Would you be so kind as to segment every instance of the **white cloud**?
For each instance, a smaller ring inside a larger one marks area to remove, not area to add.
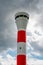
[[[12,56],[8,54],[6,58],[3,58],[3,56],[0,56],[0,61],[1,65],[16,65],[16,61]]]
[[[6,58],[3,58],[3,56],[0,56],[0,64],[3,65],[16,65],[17,61],[15,58],[8,54],[7,53]],[[27,55],[27,61],[26,59],[27,65],[43,65],[43,60],[36,59],[34,58],[29,58]]]
[[[43,60],[40,60],[31,58],[27,60],[27,65],[43,65]]]

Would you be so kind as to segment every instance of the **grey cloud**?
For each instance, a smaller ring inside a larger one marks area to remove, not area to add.
[[[27,32],[27,36],[32,36],[32,33],[31,32]]]
[[[2,65],[1,62],[0,65]]]
[[[41,28],[43,32],[43,12],[42,15],[41,15],[37,25],[41,27]]]
[[[34,33],[39,36],[43,35],[39,32],[35,31]]]
[[[42,56],[43,54],[43,47],[42,47],[37,43],[41,43],[37,41],[33,41],[31,42],[30,43],[32,47],[33,47],[35,52],[39,52]]]
[[[26,9],[32,11],[32,12],[36,10],[36,11],[38,11],[37,4],[38,4],[39,0],[0,0],[0,8],[1,10],[0,11],[5,15],[4,13],[8,12],[7,13],[11,11],[15,11],[16,9],[22,8],[22,9]],[[34,10],[32,11],[32,10]],[[3,12],[5,12],[3,13]],[[20,10],[19,10],[20,11]]]
[[[28,11],[30,13],[31,11],[31,13],[40,11],[39,10],[37,7],[38,2],[39,4],[39,0],[0,0],[0,51],[2,51],[6,49],[11,47],[12,49],[14,47],[15,49],[16,43],[16,26],[14,22],[16,22],[14,20],[10,19],[10,18],[9,16],[8,20],[5,20],[11,13],[13,17],[13,12],[15,15],[15,11],[16,13],[19,9],[20,12],[22,9]],[[20,11],[20,9],[21,9],[21,10]],[[28,34],[27,33],[27,35],[28,35]],[[31,34],[30,33],[30,35],[31,35]]]
[[[10,23],[6,24],[8,25],[4,25],[0,32],[0,51],[7,50],[5,49],[11,48],[15,48],[16,46],[16,32],[14,24],[13,25],[10,21]],[[5,26],[5,28],[3,27]]]
[[[40,26],[43,32],[43,6],[42,2],[43,4],[43,0],[40,1],[40,0],[39,1],[38,5],[37,3],[38,10],[39,14],[38,12],[39,18],[37,23],[36,26]]]
[[[27,8],[28,8],[28,10],[32,11],[32,12],[36,10],[37,10],[37,6],[36,5],[38,4],[39,0],[25,0],[25,3],[27,4],[23,5]]]

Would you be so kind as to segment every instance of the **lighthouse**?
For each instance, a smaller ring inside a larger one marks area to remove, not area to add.
[[[19,12],[15,14],[15,22],[17,26],[17,65],[26,65],[26,29],[29,17],[28,13],[24,12]]]

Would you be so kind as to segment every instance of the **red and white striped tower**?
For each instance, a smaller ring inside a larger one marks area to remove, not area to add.
[[[15,18],[18,31],[17,36],[17,65],[26,65],[26,27],[28,22],[29,16],[26,12],[18,12],[17,14],[16,12]]]

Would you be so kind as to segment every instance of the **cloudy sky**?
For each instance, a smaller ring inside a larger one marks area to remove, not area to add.
[[[20,11],[27,12],[29,14],[29,18],[26,32],[27,36],[25,37],[27,37],[26,41],[27,39],[26,45],[27,43],[26,48],[27,61],[27,65],[43,65],[43,0],[0,0],[0,65],[16,65],[16,61],[17,49],[17,41],[16,43],[17,37],[17,28],[15,22],[15,13],[18,12],[22,12]]]

